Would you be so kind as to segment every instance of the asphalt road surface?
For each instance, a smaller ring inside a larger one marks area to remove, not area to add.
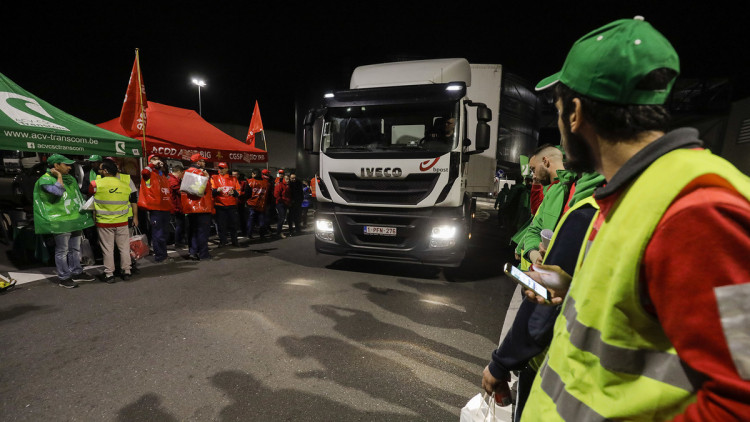
[[[26,283],[0,297],[0,419],[7,421],[359,421],[456,421],[465,402],[481,391],[481,373],[497,343],[516,286],[501,274],[501,265],[513,253],[489,203],[480,205],[469,255],[461,267],[443,270],[424,266],[341,259],[315,253],[312,232],[270,242],[250,241],[247,247],[211,250],[220,260],[195,262],[180,259],[187,251],[172,252],[176,263],[157,265],[144,258],[140,275],[125,283],[86,282],[76,289],[65,289],[45,280]]]

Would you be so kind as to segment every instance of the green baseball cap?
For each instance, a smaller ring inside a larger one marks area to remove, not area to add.
[[[58,154],[52,154],[52,155],[48,157],[47,162],[49,164],[55,164],[59,163],[71,165],[74,164],[74,161],[62,155]]]
[[[640,16],[634,18],[617,20],[591,32],[576,41],[568,54],[561,71],[540,81],[535,88],[540,92],[560,82],[577,92],[597,100],[627,105],[651,105],[662,104],[666,101],[680,69],[678,55],[667,39]],[[666,68],[677,72],[665,89],[642,89],[638,87],[642,79],[651,72],[661,68]]]
[[[103,161],[102,157],[99,155],[91,155],[88,159],[88,161],[92,162],[96,162]]]

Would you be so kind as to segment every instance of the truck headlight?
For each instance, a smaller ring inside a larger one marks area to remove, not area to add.
[[[431,235],[430,243],[430,247],[433,248],[450,247],[455,245],[455,241],[457,230],[455,226],[450,225],[434,226]]]
[[[316,222],[316,228],[315,233],[316,237],[322,240],[330,241],[334,241],[334,232],[333,225],[332,221],[325,219],[317,219]]]

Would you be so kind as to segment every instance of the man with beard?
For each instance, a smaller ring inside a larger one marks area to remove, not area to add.
[[[750,319],[747,304],[750,297],[750,275],[742,258],[750,255],[750,180],[729,163],[703,149],[696,129],[684,128],[669,131],[670,117],[664,105],[680,69],[678,55],[667,39],[641,18],[617,20],[584,36],[572,46],[561,71],[537,84],[538,91],[553,87],[564,145],[587,152],[575,156],[581,166],[595,168],[608,182],[593,195],[600,209],[587,242],[582,246],[579,266],[572,279],[559,267],[539,266],[543,270],[555,272],[562,288],[550,289],[553,304],[564,303],[546,359],[534,382],[523,421],[576,420],[745,420],[750,413],[750,350],[747,346],[747,329]],[[526,291],[527,297],[542,302],[534,294]]]
[[[545,146],[539,148],[530,162],[535,175],[549,182],[552,171],[564,176],[572,175],[575,182],[569,189],[565,189],[563,197],[551,202],[552,195],[559,195],[555,191],[550,195],[545,195],[532,225],[541,217],[555,228],[554,241],[550,244],[548,254],[540,240],[535,246],[535,250],[546,265],[555,265],[571,274],[575,274],[580,248],[585,242],[585,237],[592,223],[596,208],[591,197],[595,189],[603,184],[605,178],[596,172],[586,172],[577,178],[576,173],[557,170],[556,153],[546,149],[551,148],[559,153],[558,148]],[[508,333],[499,346],[492,354],[492,359],[483,372],[482,386],[490,394],[510,379],[510,371],[515,371],[518,375],[518,386],[516,398],[514,420],[519,420],[524,409],[534,379],[552,338],[552,330],[560,310],[560,306],[548,306],[531,301],[526,301],[521,304]],[[562,216],[553,214],[551,210],[558,210]],[[541,214],[543,206],[547,206],[546,214]],[[551,190],[560,183],[550,185]]]
[[[525,230],[517,245],[516,252],[521,258],[521,270],[527,270],[530,264],[542,263],[542,256],[539,250],[539,245],[541,241],[541,231],[545,229],[553,230],[563,213],[572,186],[575,181],[576,174],[565,169],[563,162],[563,154],[559,149],[549,144],[545,144],[537,148],[529,160],[529,167],[535,178],[542,184],[547,186],[544,198],[530,224]]]
[[[61,287],[74,288],[78,286],[77,281],[94,281],[93,277],[83,271],[80,261],[80,254],[81,230],[91,227],[94,223],[91,212],[79,211],[84,202],[76,180],[70,173],[74,161],[64,156],[57,154],[53,154],[47,158],[48,171],[36,181],[33,192],[34,206],[34,226],[36,234],[50,235],[54,238],[55,248],[55,262],[58,278],[58,283]]]

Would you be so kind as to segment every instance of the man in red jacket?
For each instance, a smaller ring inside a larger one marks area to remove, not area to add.
[[[186,243],[186,220],[185,215],[182,211],[180,186],[184,172],[184,167],[179,164],[172,167],[172,170],[168,177],[168,181],[171,195],[172,213],[174,224],[174,241],[176,249],[183,247]]]
[[[238,180],[229,174],[229,169],[227,163],[221,161],[217,166],[219,169],[219,174],[211,176],[211,186],[215,204],[216,216],[218,227],[219,247],[227,246],[227,232],[229,232],[231,242],[233,246],[239,246],[238,239],[238,214],[237,205],[240,188]]]
[[[151,244],[154,251],[154,258],[157,263],[173,262],[173,259],[167,256],[167,240],[169,231],[170,215],[172,209],[171,196],[165,166],[159,157],[151,154],[148,159],[149,163],[142,171],[138,201],[138,207],[148,210],[148,216],[151,229]]]
[[[263,169],[261,172],[262,178],[268,181],[268,195],[265,214],[265,224],[267,229],[269,233],[273,233],[273,229],[271,226],[273,219],[276,214],[276,210],[275,206],[276,202],[275,197],[275,185],[274,180],[271,175],[268,169]]]
[[[183,211],[188,216],[189,226],[189,236],[190,242],[188,258],[195,261],[208,259],[212,259],[208,247],[208,242],[210,231],[211,217],[215,213],[213,197],[210,190],[210,185],[207,184],[203,195],[199,196],[186,192],[182,188],[182,201],[181,203]],[[189,172],[209,179],[209,175],[205,168],[205,158],[197,153],[191,156],[192,166],[186,170],[186,175],[183,176],[183,183]]]
[[[286,235],[282,231],[282,227],[286,217],[287,211],[291,204],[291,192],[289,188],[289,176],[282,176],[277,179],[277,182],[274,188],[274,196],[276,201],[277,221],[276,228],[277,226],[277,235],[282,238],[286,238]]]
[[[267,179],[262,177],[256,168],[251,171],[251,178],[247,180],[243,196],[247,198],[246,203],[249,214],[248,216],[246,233],[248,238],[252,238],[253,228],[257,220],[259,234],[261,239],[265,239],[266,233],[266,214],[267,202],[269,194],[269,183]]]

